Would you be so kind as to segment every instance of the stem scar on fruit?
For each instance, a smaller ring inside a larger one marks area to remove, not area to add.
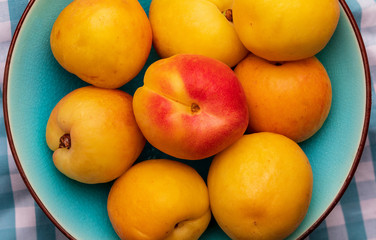
[[[70,149],[71,145],[71,141],[70,134],[65,134],[60,138],[59,143],[60,141],[59,148],[65,148]]]
[[[233,22],[232,11],[232,9],[228,9],[223,12],[223,13],[226,18],[229,22]]]
[[[276,61],[272,63],[276,66],[280,66],[283,65],[284,62]]]
[[[191,111],[193,114],[199,112],[200,110],[200,108],[198,104],[194,103],[192,103],[191,106]]]

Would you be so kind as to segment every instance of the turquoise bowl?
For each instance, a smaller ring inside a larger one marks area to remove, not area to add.
[[[4,79],[4,111],[7,134],[11,150],[18,168],[28,188],[36,201],[50,219],[69,239],[118,239],[107,216],[106,201],[112,183],[92,185],[82,184],[69,179],[56,170],[52,161],[52,153],[45,143],[45,127],[51,110],[62,97],[71,91],[86,84],[75,76],[65,71],[55,60],[50,49],[49,37],[52,26],[59,13],[72,0],[31,0],[26,9],[14,34],[6,64]],[[310,139],[300,144],[310,160],[313,169],[314,181],[312,199],[308,212],[303,222],[288,239],[305,238],[320,224],[340,199],[354,174],[364,147],[369,122],[371,101],[370,80],[369,69],[364,45],[355,21],[345,1],[341,0],[341,12],[339,24],[333,37],[324,50],[317,55],[327,70],[332,82],[333,98],[331,111],[323,127]],[[144,72],[149,65],[159,58],[153,49],[144,68],[134,80],[121,88],[132,95],[137,87],[142,85]],[[205,233],[202,235],[202,239],[229,239],[213,219]],[[195,161],[178,160],[195,167],[205,180],[211,159]],[[138,161],[154,158],[171,158],[147,144]],[[142,0],[141,3],[148,14],[150,1]]]

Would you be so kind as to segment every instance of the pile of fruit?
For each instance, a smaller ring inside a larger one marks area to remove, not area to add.
[[[51,113],[46,130],[47,144],[53,152],[53,160],[57,169],[69,178],[88,184],[114,182],[109,193],[107,205],[108,216],[116,233],[123,239],[198,239],[206,229],[212,217],[231,239],[284,239],[297,228],[306,215],[312,195],[313,176],[309,160],[298,144],[314,135],[322,126],[330,111],[332,95],[330,79],[324,67],[315,56],[326,46],[333,34],[339,21],[340,9],[338,0],[300,0],[296,1],[262,0],[152,0],[147,15],[138,0],[74,0],[58,16],[51,31],[50,42],[53,55],[61,66],[91,85],[73,91],[60,100]],[[212,161],[207,178],[203,179],[195,169],[179,161],[166,159],[148,159],[134,165],[144,148],[146,141],[159,150],[177,159]],[[148,66],[143,78],[143,84],[132,96],[119,88],[136,77],[145,66],[153,44],[160,59]]]

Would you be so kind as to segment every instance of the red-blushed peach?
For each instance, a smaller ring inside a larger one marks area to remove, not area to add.
[[[206,158],[215,154],[229,146],[243,135],[248,125],[248,109],[243,89],[235,74],[230,67],[218,60],[200,55],[181,54],[154,62],[147,70],[144,77],[144,85],[135,91],[133,102],[133,107],[136,120],[146,139],[155,147],[165,153],[178,158],[193,160]]]
[[[48,147],[54,152],[52,157],[55,165],[58,170],[68,177],[77,181],[90,184],[108,182],[113,180],[125,172],[136,160],[143,149],[145,142],[144,138],[138,127],[133,114],[132,105],[132,97],[128,94],[120,90],[110,89],[104,89],[91,86],[87,86],[74,90],[61,99],[53,109],[49,118],[46,129],[46,139]]]
[[[317,132],[323,125],[329,113],[331,107],[332,93],[330,80],[325,68],[316,57],[296,61],[286,62],[271,62],[251,54],[236,66],[235,71],[241,83],[246,94],[249,110],[250,118],[248,132],[272,132],[281,134],[286,136],[297,142],[301,142],[309,138]]]

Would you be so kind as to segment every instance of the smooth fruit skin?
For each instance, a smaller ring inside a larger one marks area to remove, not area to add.
[[[207,180],[211,207],[213,215],[219,225],[229,237],[235,240],[245,239],[250,240],[272,240],[283,239],[293,232],[299,225],[306,215],[311,200],[313,181],[312,171],[308,159],[302,149],[293,141],[282,135],[264,132],[246,135],[228,148],[215,156],[210,167]]]
[[[231,8],[232,1],[220,0],[213,1],[207,0],[152,0],[149,12],[149,17],[153,33],[153,45],[162,58],[170,57],[177,54],[198,54],[203,55],[217,59],[232,67],[247,55],[248,51],[243,45],[239,39],[234,29],[232,22],[228,21],[222,12]]]
[[[53,160],[55,165],[58,170],[68,177],[80,182],[92,184],[108,182],[118,177],[124,172],[133,164],[140,154],[145,144],[145,140],[137,125],[133,114],[132,105],[132,97],[128,94],[120,90],[104,89],[88,86],[74,90],[61,99],[52,111],[47,124],[46,131],[46,140],[49,147],[53,152]],[[65,134],[70,134],[70,148],[60,147],[60,138]]]
[[[324,67],[316,57],[312,57],[307,59],[282,63],[270,62],[251,54],[236,66],[235,72],[245,91],[248,105],[250,118],[249,123],[248,132],[275,132],[286,136],[297,142],[301,142],[313,136],[322,126],[327,118],[330,111],[332,99],[332,91],[330,79]]]
[[[175,161],[163,159],[145,160],[133,166],[126,173],[116,180],[110,191],[108,198],[107,207],[110,220],[116,232],[121,239],[134,240],[153,240],[157,239],[176,240],[193,240],[198,239],[205,230],[210,222],[211,216],[207,187],[204,181],[198,173],[188,165]]]
[[[74,0],[60,13],[53,26],[50,37],[50,43],[53,55],[62,67],[68,71],[76,75],[83,80],[95,86],[106,88],[116,88],[120,87],[134,78],[140,71],[143,67],[147,59],[151,49],[152,39],[152,33],[150,23],[145,12],[137,0]]]
[[[234,0],[233,9],[233,20],[235,29],[240,39],[246,48],[254,54],[271,61],[292,61],[307,58],[315,55],[325,47],[333,35],[338,23],[340,14],[340,6],[338,0],[297,0],[293,1],[289,0]]]
[[[199,55],[188,55],[182,54],[154,62],[147,70],[144,77],[144,85],[135,91],[133,102],[134,113],[138,124],[146,139],[155,147],[165,153],[178,158],[193,160],[206,158],[219,152],[234,142],[242,136],[248,125],[248,110],[244,92],[235,74],[228,66],[217,60]]]

